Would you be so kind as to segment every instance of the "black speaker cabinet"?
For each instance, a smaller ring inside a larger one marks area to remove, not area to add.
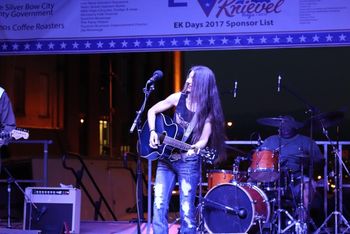
[[[25,191],[26,196],[25,197],[24,207],[23,230],[41,230],[43,234],[52,234],[65,233],[68,229],[70,233],[79,233],[80,227],[81,193],[79,189],[71,188],[47,187],[27,187]]]

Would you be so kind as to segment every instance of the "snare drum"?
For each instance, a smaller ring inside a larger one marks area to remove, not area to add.
[[[219,169],[215,170],[210,170],[208,173],[208,190],[209,190],[215,186],[224,183],[229,183],[233,180],[234,176],[233,177],[233,172],[229,170],[222,170]]]

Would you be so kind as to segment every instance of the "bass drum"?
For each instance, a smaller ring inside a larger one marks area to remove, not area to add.
[[[255,233],[259,231],[259,222],[262,225],[270,220],[270,208],[266,194],[261,189],[254,185],[248,184],[230,184],[221,184],[211,189],[204,197],[203,216],[204,223],[206,230],[210,233]]]

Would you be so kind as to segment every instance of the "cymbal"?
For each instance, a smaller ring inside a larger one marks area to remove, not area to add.
[[[318,114],[306,121],[305,126],[306,127],[310,128],[312,123],[312,125],[315,129],[319,129],[326,128],[339,124],[343,119],[345,114],[345,111],[336,111],[332,112],[327,112]]]
[[[304,124],[295,120],[293,117],[289,116],[282,116],[278,117],[273,117],[261,118],[257,119],[257,122],[260,124],[268,126],[276,127],[280,127],[284,124],[287,124],[295,128],[299,128],[303,127]]]
[[[281,122],[284,119],[281,117],[268,117],[266,118],[261,118],[257,119],[257,122],[260,124],[264,125],[277,127],[280,126]]]

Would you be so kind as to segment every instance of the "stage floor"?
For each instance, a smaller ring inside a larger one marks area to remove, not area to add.
[[[80,221],[80,234],[138,234],[138,224],[133,222],[125,221]],[[32,230],[25,231],[21,229],[23,227],[22,223],[15,223],[11,224],[11,228],[7,228],[7,223],[4,223],[3,219],[0,226],[0,234],[17,234],[21,233],[26,234],[35,234],[40,232]],[[151,227],[148,228],[147,223],[141,223],[140,228],[142,234],[152,233]],[[178,224],[169,224],[169,234],[178,234]]]

